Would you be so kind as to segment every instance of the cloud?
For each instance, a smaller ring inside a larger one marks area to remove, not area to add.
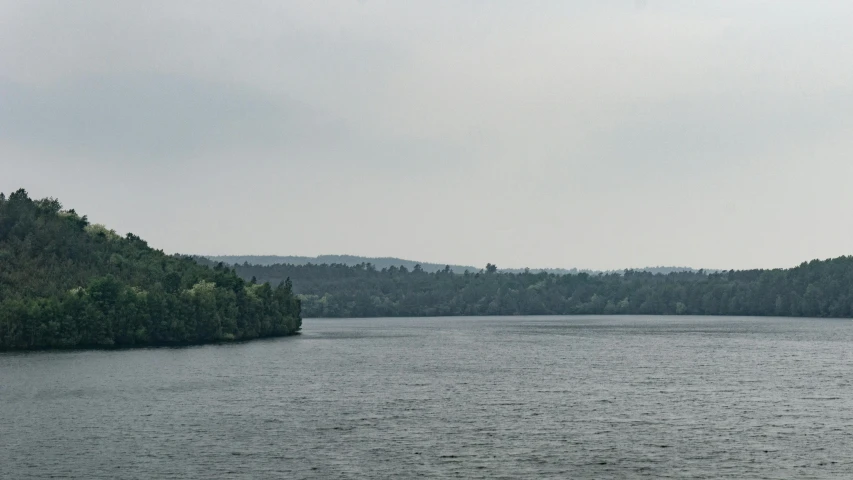
[[[172,251],[309,254],[339,252],[396,255],[440,262],[609,268],[667,263],[715,267],[793,264],[814,244],[814,256],[842,252],[853,226],[838,221],[849,196],[838,184],[849,169],[853,73],[853,3],[752,0],[733,2],[686,2],[673,0],[491,1],[466,0],[333,2],[260,0],[17,2],[0,0],[0,146],[3,189],[24,185],[93,209],[91,216],[144,233]],[[150,212],[138,211],[140,227],[124,211],[75,185],[124,194],[128,203],[148,197]],[[223,196],[231,195],[220,211],[207,211],[208,203],[180,200]],[[296,234],[268,218],[294,217],[294,225],[311,225]],[[784,236],[784,226],[800,223],[812,226]],[[768,231],[781,235],[773,248],[764,248]],[[697,185],[723,193],[724,201],[706,195]],[[159,214],[167,209],[173,217],[164,229]],[[152,199],[147,186],[158,182],[162,191]],[[209,229],[223,218],[232,219],[211,235]],[[812,203],[782,195],[795,190]],[[75,163],[57,168],[57,157]],[[436,231],[457,233],[437,238]]]
[[[295,101],[286,102],[237,86],[164,75],[118,75],[75,78],[47,86],[37,86],[5,82],[0,84],[0,140],[34,147],[137,157],[173,156],[202,149],[237,148],[262,145],[321,144],[344,134],[342,126],[333,119]]]

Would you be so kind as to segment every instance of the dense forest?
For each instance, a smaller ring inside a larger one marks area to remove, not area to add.
[[[140,237],[130,234],[122,237],[102,226],[91,224],[73,210],[64,210],[56,199],[33,200],[25,190],[18,190],[7,198],[0,192],[0,349],[16,349],[94,346],[175,345],[297,334],[301,327],[301,306],[286,278],[274,288],[267,283],[246,282],[227,267],[216,265],[211,268],[200,265],[190,257],[169,256],[151,248]]]
[[[244,278],[275,282],[291,277],[302,302],[304,315],[308,317],[434,316],[459,315],[630,314],[739,315],[823,317],[853,317],[853,256],[823,261],[815,260],[790,269],[709,272],[693,271],[658,274],[630,270],[618,273],[592,275],[585,273],[560,275],[544,272],[502,273],[493,264],[476,273],[455,274],[448,268],[432,274],[420,268],[395,267],[378,269],[371,265],[290,265],[254,266],[246,264],[235,266],[237,274]]]

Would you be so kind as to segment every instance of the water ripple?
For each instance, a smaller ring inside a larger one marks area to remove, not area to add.
[[[853,352],[853,322],[809,319],[657,317],[517,317],[513,318],[306,320],[302,337],[196,348],[0,354],[0,478],[354,478],[853,478],[853,392],[848,378]]]

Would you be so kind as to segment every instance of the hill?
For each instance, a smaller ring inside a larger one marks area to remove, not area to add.
[[[339,264],[353,266],[364,264],[371,264],[378,269],[403,266],[408,269],[412,269],[419,264],[423,270],[429,272],[435,272],[443,270],[448,265],[425,262],[420,262],[392,257],[368,257],[349,255],[322,255],[314,257],[298,256],[240,256],[226,255],[224,256],[204,256],[214,262],[222,262],[227,265],[262,265],[266,266],[278,264],[303,265],[312,264],[320,265],[325,264]],[[451,271],[462,274],[465,270],[474,272],[480,269],[472,266],[456,265],[449,265]]]
[[[473,274],[482,269],[472,266],[421,262],[393,257],[369,257],[350,255],[322,255],[314,257],[302,256],[283,256],[271,255],[263,256],[241,255],[223,255],[221,256],[198,256],[207,259],[214,263],[221,262],[227,265],[253,265],[270,266],[278,264],[295,265],[340,265],[355,266],[369,264],[380,270],[386,268],[403,266],[408,270],[412,270],[419,265],[424,272],[431,273],[442,271],[449,266],[452,273],[463,274],[466,270]],[[587,273],[591,274],[606,273],[622,273],[626,270],[603,270],[552,268],[508,268],[498,270],[503,273],[537,273],[570,274]],[[654,273],[695,272],[700,271],[689,267],[672,267],[659,266],[655,267],[646,267],[632,270]]]
[[[206,268],[189,257],[169,256],[148,246],[141,238],[130,233],[123,237],[101,225],[93,225],[73,210],[64,210],[56,199],[32,200],[25,190],[18,190],[7,198],[0,192],[0,349],[98,346],[178,345],[294,334],[301,328],[301,306],[287,281],[277,287],[243,281],[228,267]]]
[[[853,317],[853,257],[841,257],[824,261],[814,260],[789,269],[732,271],[710,273],[690,271],[661,274],[630,270],[620,273],[603,274],[501,273],[491,266],[486,271],[459,275],[444,271],[430,273],[423,270],[393,267],[381,270],[367,265],[311,265],[235,266],[236,272],[242,277],[274,282],[290,277],[302,301],[306,317],[424,316],[445,315],[636,314],[739,315],[817,317]]]

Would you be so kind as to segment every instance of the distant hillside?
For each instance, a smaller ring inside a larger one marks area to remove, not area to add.
[[[275,283],[291,280],[307,317],[367,317],[412,316],[623,314],[735,315],[754,316],[853,317],[853,256],[822,261],[815,260],[790,269],[730,271],[715,273],[697,272],[652,273],[635,270],[606,274],[593,274],[505,273],[490,267],[482,271],[460,275],[447,272],[428,273],[420,270],[392,267],[384,271],[364,266],[328,265],[284,265],[262,266],[241,265],[233,268],[242,278]]]
[[[426,262],[420,262],[391,257],[381,257],[375,258],[350,255],[321,255],[316,257],[296,256],[242,256],[227,255],[223,256],[204,256],[214,262],[222,262],[229,265],[242,265],[246,264],[266,266],[278,264],[303,265],[312,264],[319,265],[326,264],[330,265],[337,264],[352,266],[369,263],[379,269],[404,266],[409,270],[413,269],[416,265],[420,265],[423,270],[429,273],[437,272],[442,270],[448,265]],[[473,266],[449,265],[454,273],[463,273],[466,269],[473,273],[481,269]]]
[[[447,264],[420,262],[392,257],[367,257],[351,255],[322,255],[314,257],[300,256],[278,256],[224,255],[222,256],[201,256],[210,260],[214,263],[221,262],[227,265],[254,265],[267,266],[279,264],[296,265],[331,265],[335,264],[353,266],[370,263],[379,270],[385,268],[405,266],[409,271],[419,264],[426,273],[442,272]],[[501,273],[545,273],[561,275],[582,273],[595,274],[601,273],[606,274],[615,273],[622,274],[626,270],[603,270],[552,268],[508,268],[504,269],[498,268]],[[673,267],[658,266],[630,269],[637,272],[645,272],[657,274],[664,274],[686,272],[698,272],[699,270],[688,267]],[[477,272],[485,267],[480,267],[449,264],[452,272],[462,274],[466,269],[470,272]],[[705,273],[715,273],[717,270],[704,270]]]

